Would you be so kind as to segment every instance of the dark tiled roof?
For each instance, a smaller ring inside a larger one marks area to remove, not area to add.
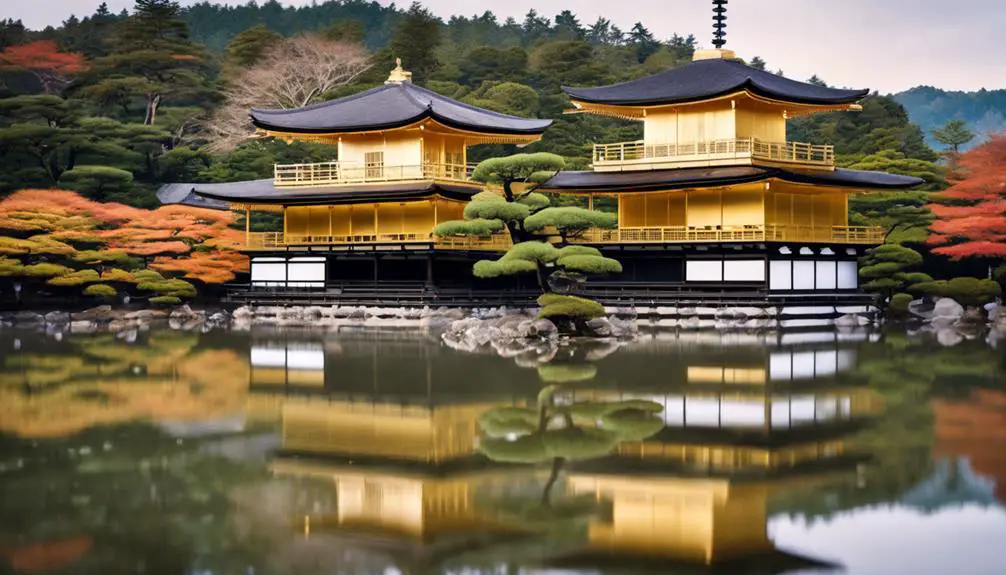
[[[542,133],[553,121],[522,118],[483,109],[448,98],[407,82],[399,84],[389,84],[335,100],[290,110],[251,110],[253,124],[265,130],[305,133],[332,133],[397,128],[429,117],[447,126],[491,134],[537,135]]]
[[[750,67],[736,60],[720,59],[698,61],[643,78],[613,85],[590,88],[563,87],[564,91],[573,99],[594,103],[618,105],[655,105],[692,102],[723,96],[742,90],[746,90],[763,97],[794,103],[817,105],[837,105],[854,103],[868,95],[869,90],[850,90],[829,88],[801,82]]]
[[[401,201],[439,195],[452,199],[467,200],[481,189],[477,187],[424,182],[332,186],[277,188],[272,179],[217,184],[195,184],[193,190],[196,195],[213,200],[238,203],[289,205],[326,205],[371,202],[382,202]]]
[[[776,178],[786,181],[818,185],[878,189],[903,189],[915,187],[925,182],[918,178],[880,172],[843,169],[806,171],[800,171],[750,166],[736,167],[690,168],[663,170],[616,172],[569,171],[558,173],[542,186],[543,190],[648,191],[734,185]]]
[[[160,202],[165,205],[179,204],[196,207],[212,209],[225,210],[229,209],[227,202],[200,197],[193,192],[193,188],[198,184],[188,183],[174,183],[162,185],[158,190],[156,194]]]

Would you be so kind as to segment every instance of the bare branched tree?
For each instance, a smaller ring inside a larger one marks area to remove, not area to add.
[[[371,66],[370,57],[363,47],[357,44],[329,40],[313,35],[303,35],[279,42],[265,53],[260,62],[239,74],[223,91],[224,102],[210,118],[204,128],[212,149],[216,151],[228,151],[253,134],[254,130],[249,117],[251,108],[278,109],[297,108],[311,103],[326,92],[350,83]]]

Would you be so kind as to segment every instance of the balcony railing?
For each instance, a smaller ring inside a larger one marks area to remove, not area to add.
[[[440,238],[427,233],[371,234],[341,235],[303,235],[285,234],[281,232],[258,232],[248,234],[246,250],[262,250],[285,249],[290,247],[307,246],[391,245],[404,244],[432,244],[435,248],[446,249],[500,251],[505,251],[512,245],[509,236],[502,234],[497,234],[488,238],[470,237],[460,237]]]
[[[798,142],[765,142],[752,138],[743,138],[678,144],[647,144],[641,140],[637,141],[594,145],[593,161],[596,168],[635,168],[658,167],[662,164],[740,160],[760,160],[772,162],[834,167],[835,160],[833,145],[815,145]]]
[[[474,169],[474,164],[428,163],[418,165],[405,165],[391,166],[378,163],[370,164],[333,161],[329,162],[298,164],[275,164],[274,169],[274,184],[278,187],[287,187],[373,183],[432,179],[468,182]]]
[[[675,227],[622,228],[613,230],[590,230],[576,241],[581,243],[602,244],[643,243],[764,241],[782,241],[851,244],[879,244],[884,242],[885,234],[883,228],[860,226],[802,226],[769,225],[761,226],[726,227],[718,229]]]

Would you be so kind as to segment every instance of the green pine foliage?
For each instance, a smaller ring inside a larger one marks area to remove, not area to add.
[[[560,294],[545,294],[538,298],[538,303],[542,306],[538,315],[539,319],[563,320],[576,321],[601,317],[605,315],[604,307],[595,301],[575,296]]]
[[[100,277],[97,271],[90,269],[84,269],[61,275],[52,278],[47,281],[47,284],[55,286],[65,286],[63,287],[78,286],[99,281]]]
[[[71,268],[61,265],[53,263],[37,263],[23,266],[23,275],[31,277],[52,277],[61,276],[72,272]]]
[[[950,280],[943,280],[923,282],[915,285],[915,289],[920,293],[931,296],[947,297],[953,299],[964,306],[978,306],[989,302],[1002,295],[1002,289],[998,282],[994,280],[969,277],[958,277]]]
[[[152,304],[157,305],[168,306],[172,306],[181,304],[181,298],[174,296],[167,295],[169,296],[159,296],[151,297],[148,301]]]
[[[83,291],[84,295],[103,298],[107,299],[114,298],[117,294],[116,290],[112,287],[106,284],[93,284],[86,287]]]
[[[887,304],[895,293],[914,290],[914,286],[933,280],[924,273],[910,271],[922,264],[923,258],[919,252],[905,246],[889,243],[868,250],[861,262],[860,277],[867,281],[862,285],[863,289],[877,294],[879,302],[882,306]]]

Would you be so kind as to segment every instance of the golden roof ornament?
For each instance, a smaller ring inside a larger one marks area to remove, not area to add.
[[[396,58],[396,66],[390,73],[388,78],[384,84],[394,84],[411,83],[412,79],[412,73],[403,69],[401,58]]]

